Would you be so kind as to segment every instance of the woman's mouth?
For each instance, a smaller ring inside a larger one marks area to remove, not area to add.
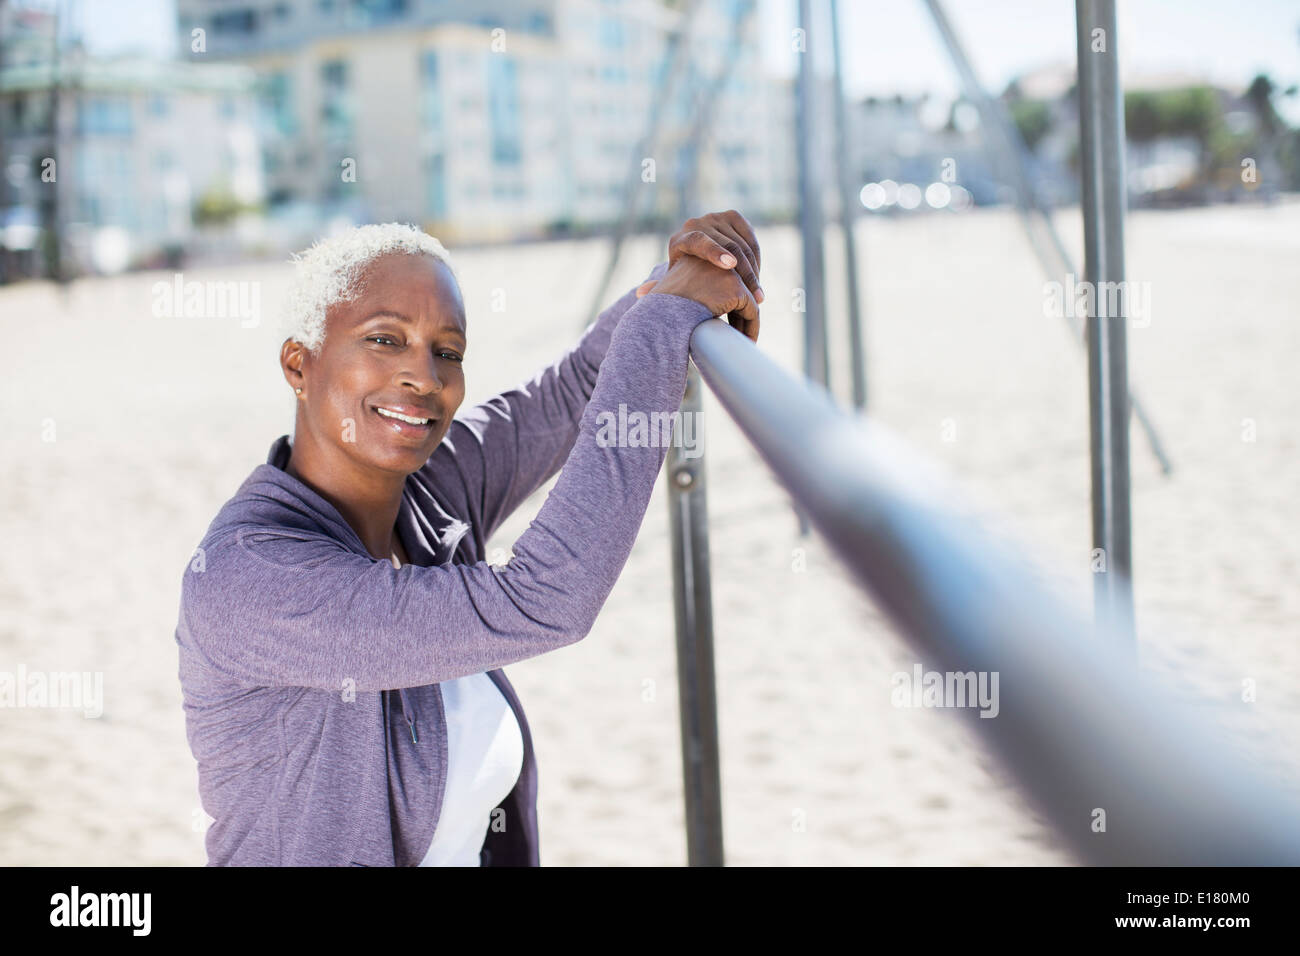
[[[385,425],[397,434],[418,439],[423,439],[429,435],[437,423],[437,419],[429,417],[422,417],[391,408],[376,405],[373,409]]]

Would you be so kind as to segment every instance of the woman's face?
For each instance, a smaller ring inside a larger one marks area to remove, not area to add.
[[[337,303],[327,311],[325,337],[319,356],[300,350],[304,406],[298,428],[305,427],[322,452],[342,454],[367,467],[407,475],[422,467],[441,441],[466,392],[462,362],[466,347],[466,321],[460,291],[448,266],[429,254],[387,254],[372,261],[362,273],[362,293],[347,303]],[[403,421],[397,416],[431,420],[425,424]]]

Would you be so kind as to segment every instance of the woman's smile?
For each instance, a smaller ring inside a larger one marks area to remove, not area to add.
[[[371,410],[380,420],[383,427],[400,436],[422,441],[435,431],[440,420],[427,410],[404,404],[387,403],[382,405],[371,405]]]

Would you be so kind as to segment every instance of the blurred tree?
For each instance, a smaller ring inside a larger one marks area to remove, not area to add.
[[[1267,74],[1259,74],[1252,81],[1245,95],[1257,118],[1263,141],[1260,146],[1260,150],[1276,168],[1279,188],[1291,190],[1300,188],[1300,130],[1292,129],[1276,108],[1273,101],[1276,96],[1295,97],[1300,91],[1295,84],[1280,92]]]
[[[208,188],[197,200],[193,209],[193,219],[196,225],[221,225],[229,222],[242,212],[251,211],[256,208],[240,202],[233,194],[225,183],[219,183]]]
[[[1150,91],[1137,90],[1125,93],[1125,123],[1128,138],[1136,142],[1147,142],[1158,137],[1188,135],[1196,137],[1203,145],[1208,143],[1215,129],[1222,124],[1222,109],[1214,90],[1208,86],[1195,86],[1175,89]]]
[[[1011,115],[1030,152],[1035,152],[1038,144],[1051,128],[1051,116],[1048,104],[1038,100],[1017,100],[1010,104]]]
[[[1245,94],[1247,100],[1256,114],[1265,137],[1272,137],[1282,130],[1286,125],[1271,102],[1275,87],[1268,75],[1259,74],[1252,81]]]
[[[1215,170],[1227,164],[1235,166],[1252,141],[1252,134],[1234,134],[1225,124],[1223,107],[1215,90],[1207,84],[1163,90],[1136,90],[1125,93],[1125,122],[1127,139],[1135,143],[1148,143],[1163,137],[1192,137],[1198,145],[1198,179],[1204,181],[1212,178]]]

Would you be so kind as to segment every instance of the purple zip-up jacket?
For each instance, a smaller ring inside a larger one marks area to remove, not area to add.
[[[600,412],[674,413],[684,393],[691,333],[711,312],[693,299],[653,292],[638,300],[633,288],[588,326],[577,346],[525,383],[457,415],[429,461],[407,478],[395,529],[411,561],[399,569],[372,556],[333,505],[284,471],[291,444],[283,435],[212,521],[183,575],[176,637],[188,740],[198,765],[200,798],[212,822],[205,837],[209,865],[417,865],[432,842],[447,780],[447,734],[439,682],[487,671],[521,723],[525,751],[520,777],[486,828],[483,865],[540,865],[536,812],[537,768],[528,724],[501,667],[574,643],[589,633],[629,555],[667,452],[665,446],[603,447],[597,437]],[[484,563],[485,543],[511,512],[564,466],[559,478],[506,565]],[[662,262],[649,277],[661,279],[668,265]]]

